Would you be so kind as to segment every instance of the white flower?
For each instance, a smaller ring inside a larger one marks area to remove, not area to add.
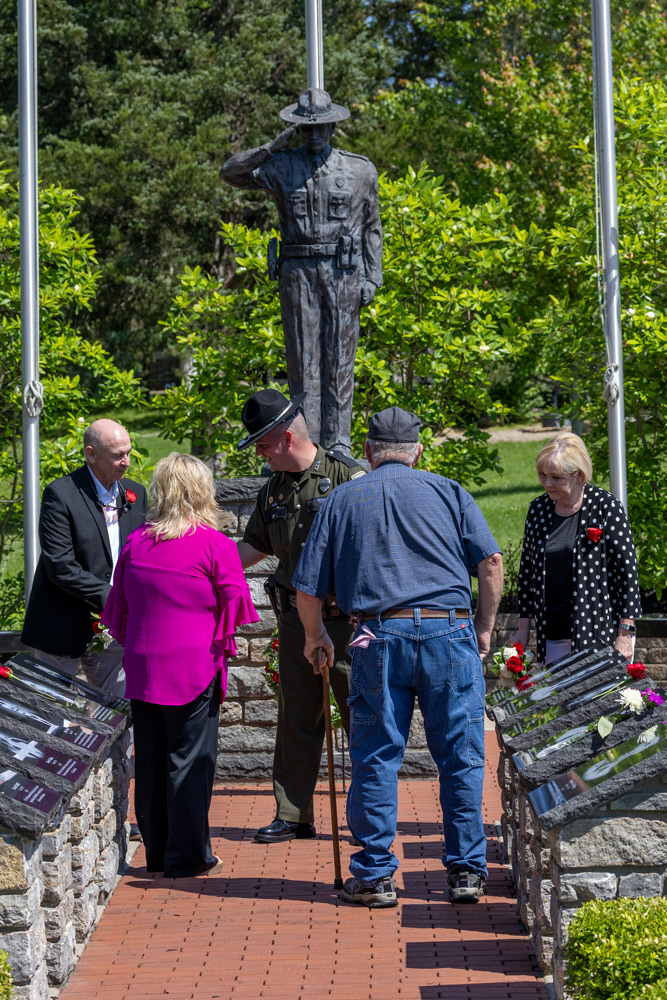
[[[80,288],[79,284],[75,284],[74,287],[74,291],[77,292],[78,292]]]
[[[641,714],[645,707],[641,692],[633,688],[629,688],[620,692],[618,700],[622,707],[630,709],[634,714]]]
[[[634,316],[635,314],[635,309],[633,308],[628,308],[627,311],[627,315],[630,316]]]
[[[655,313],[652,311],[647,311],[646,313],[646,317],[651,320],[655,318]]]
[[[524,655],[524,659],[529,666],[533,661],[536,655],[530,650],[525,650]]]
[[[658,727],[655,725],[639,734],[637,741],[638,743],[647,744],[651,743],[656,739]]]
[[[491,350],[490,346],[484,343],[480,345],[479,350],[480,353],[485,353]]]
[[[513,646],[507,646],[503,648],[502,652],[505,663],[512,657],[518,655],[516,648]]]
[[[500,664],[500,671],[499,675],[501,679],[508,679],[513,676],[504,663]]]
[[[370,307],[369,312],[370,314],[373,319],[376,319],[377,314],[376,309],[375,307]]]

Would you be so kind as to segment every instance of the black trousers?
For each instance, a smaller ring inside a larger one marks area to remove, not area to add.
[[[305,634],[296,609],[280,613],[278,626],[280,690],[273,768],[273,783],[276,802],[276,818],[292,822],[313,823],[313,795],[321,762],[325,730],[322,677],[314,674],[312,666],[303,655]],[[325,620],[325,625],[335,648],[334,668],[330,672],[330,680],[340,711],[345,731],[349,733],[349,709],[347,703],[349,695],[350,657],[348,645],[354,630],[346,617]]]
[[[182,877],[196,875],[208,869],[216,860],[211,850],[208,818],[216,761],[221,681],[219,672],[203,693],[189,703],[176,706],[167,706],[131,699],[135,744],[135,808],[138,824],[146,850],[147,870],[164,872],[166,877]]]

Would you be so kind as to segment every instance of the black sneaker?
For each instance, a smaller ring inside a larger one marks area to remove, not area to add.
[[[485,892],[485,878],[471,871],[458,871],[448,875],[450,901],[453,903],[477,903],[481,897]]]
[[[397,906],[397,894],[391,877],[382,877],[369,885],[362,885],[354,878],[350,878],[345,881],[344,886],[340,893],[340,899],[348,903],[364,905],[373,908]]]

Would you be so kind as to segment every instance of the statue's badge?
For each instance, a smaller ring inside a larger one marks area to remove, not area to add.
[[[344,177],[338,176],[335,179],[335,183],[338,188],[340,188],[344,187],[345,181]]]
[[[319,492],[323,494],[327,492],[331,486],[331,480],[325,476],[319,483],[318,486]]]

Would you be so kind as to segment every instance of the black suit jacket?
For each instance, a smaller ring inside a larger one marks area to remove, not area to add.
[[[101,613],[109,593],[112,570],[112,559],[105,519],[90,472],[85,465],[72,473],[49,484],[43,492],[39,524],[41,551],[27,609],[22,638],[26,644],[52,654],[77,657],[83,653],[92,638],[92,613]],[[123,479],[120,484],[126,492],[128,488],[136,494],[136,501],[120,515],[120,551],[130,532],[145,520],[147,505],[145,487],[129,479]]]

